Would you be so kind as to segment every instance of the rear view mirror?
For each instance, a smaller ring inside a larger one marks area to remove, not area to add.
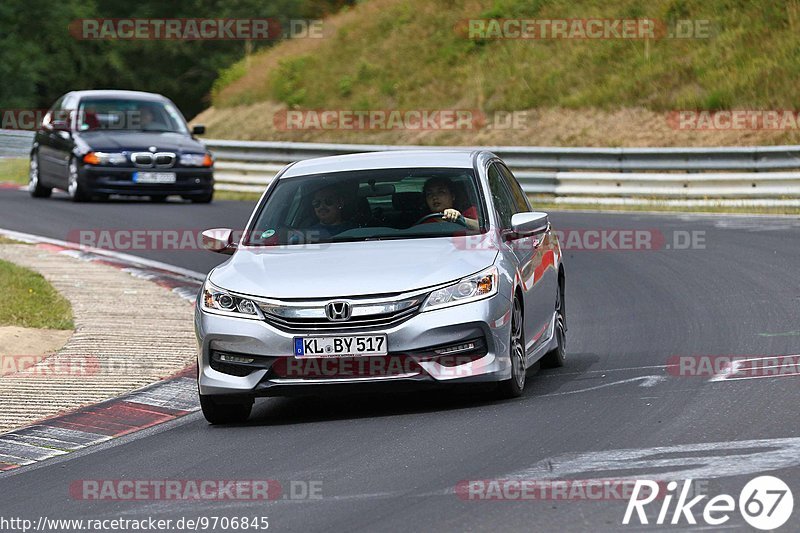
[[[542,212],[524,212],[513,215],[511,221],[512,231],[519,236],[537,236],[546,232],[549,226],[549,218],[547,214]]]
[[[359,197],[374,197],[387,196],[391,195],[395,193],[395,185],[390,183],[384,184],[370,184],[369,188],[363,188],[358,190]]]
[[[201,135],[205,134],[206,129],[204,125],[199,124],[193,126],[191,131],[193,135]]]
[[[202,232],[202,245],[207,250],[228,255],[232,255],[236,249],[236,245],[232,239],[232,230],[227,228],[217,228],[213,229],[209,229]]]

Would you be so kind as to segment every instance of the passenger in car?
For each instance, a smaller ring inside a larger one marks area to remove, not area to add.
[[[317,231],[320,239],[329,238],[337,234],[347,230],[357,228],[356,224],[345,219],[345,215],[343,211],[345,207],[345,199],[343,195],[336,186],[328,186],[315,191],[311,204],[318,222],[309,228],[310,231]]]
[[[434,177],[427,180],[423,187],[423,193],[426,203],[432,214],[442,213],[442,218],[429,218],[422,223],[439,222],[444,221],[462,223],[469,229],[478,230],[479,226],[477,209],[473,204],[462,211],[456,209],[457,196],[455,187],[453,183],[449,178],[443,177]]]

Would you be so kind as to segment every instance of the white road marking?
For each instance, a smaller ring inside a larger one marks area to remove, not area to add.
[[[504,479],[586,479],[596,473],[605,479],[614,478],[632,479],[645,477],[652,480],[707,479],[750,475],[775,470],[800,466],[800,437],[704,443],[635,449],[625,449],[565,454],[537,462],[533,467],[500,477]],[[613,471],[621,471],[620,476],[614,476]]]
[[[160,262],[129,254],[108,250],[80,245],[56,239],[10,230],[0,228],[0,235],[13,239],[31,243],[44,243],[51,244],[74,250],[86,252],[109,257],[129,263],[137,264],[180,275],[200,281],[205,280],[205,274]]]
[[[569,395],[587,392],[609,387],[640,381],[640,387],[652,387],[661,382],[666,380],[666,376],[653,375],[649,376],[643,376],[616,381],[595,386],[577,390],[560,392],[535,396],[538,398],[545,397]]]
[[[768,374],[770,375],[741,376],[737,377],[743,366],[746,367],[745,363],[755,362],[798,357],[797,355],[790,355],[786,356],[768,356],[735,360],[729,365],[725,367],[718,373],[708,380],[709,382],[732,381],[738,381],[755,379],[800,376],[800,373],[794,372]],[[784,368],[784,365],[778,364],[773,365],[759,366],[756,368],[760,373],[768,369]]]

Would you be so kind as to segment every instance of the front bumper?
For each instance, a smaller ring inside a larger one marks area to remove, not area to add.
[[[112,167],[85,165],[80,170],[80,178],[88,192],[100,194],[113,194],[143,196],[160,195],[176,195],[201,196],[213,191],[214,184],[213,173],[213,168],[175,167],[164,169],[142,169],[130,167]],[[133,173],[139,171],[155,171],[174,172],[177,180],[173,183],[137,183],[133,181]]]
[[[391,328],[350,331],[340,334],[349,335],[386,333],[389,354],[383,363],[372,357],[341,359],[296,359],[293,354],[295,337],[304,335],[282,331],[263,321],[223,316],[204,312],[198,302],[195,313],[195,327],[198,343],[198,383],[200,394],[208,395],[278,396],[316,392],[320,389],[336,390],[353,388],[367,391],[377,386],[391,389],[391,385],[430,386],[465,383],[494,382],[510,379],[511,373],[507,352],[510,335],[510,301],[500,293],[489,298],[448,308],[422,312]],[[220,365],[218,361],[220,352],[253,359],[252,368],[239,372],[241,365]],[[438,356],[432,349],[469,342],[476,342],[476,349],[468,353]],[[359,371],[366,368],[378,371],[365,374]],[[325,332],[325,336],[336,336],[336,332]]]

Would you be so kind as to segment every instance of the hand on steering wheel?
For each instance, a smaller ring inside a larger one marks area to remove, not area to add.
[[[428,219],[437,218],[441,220],[445,220],[445,213],[441,212],[437,212],[426,215],[420,218],[414,225],[418,225],[428,220]],[[463,215],[459,214],[457,219],[453,220],[447,220],[445,221],[456,223],[467,227],[466,221]]]

